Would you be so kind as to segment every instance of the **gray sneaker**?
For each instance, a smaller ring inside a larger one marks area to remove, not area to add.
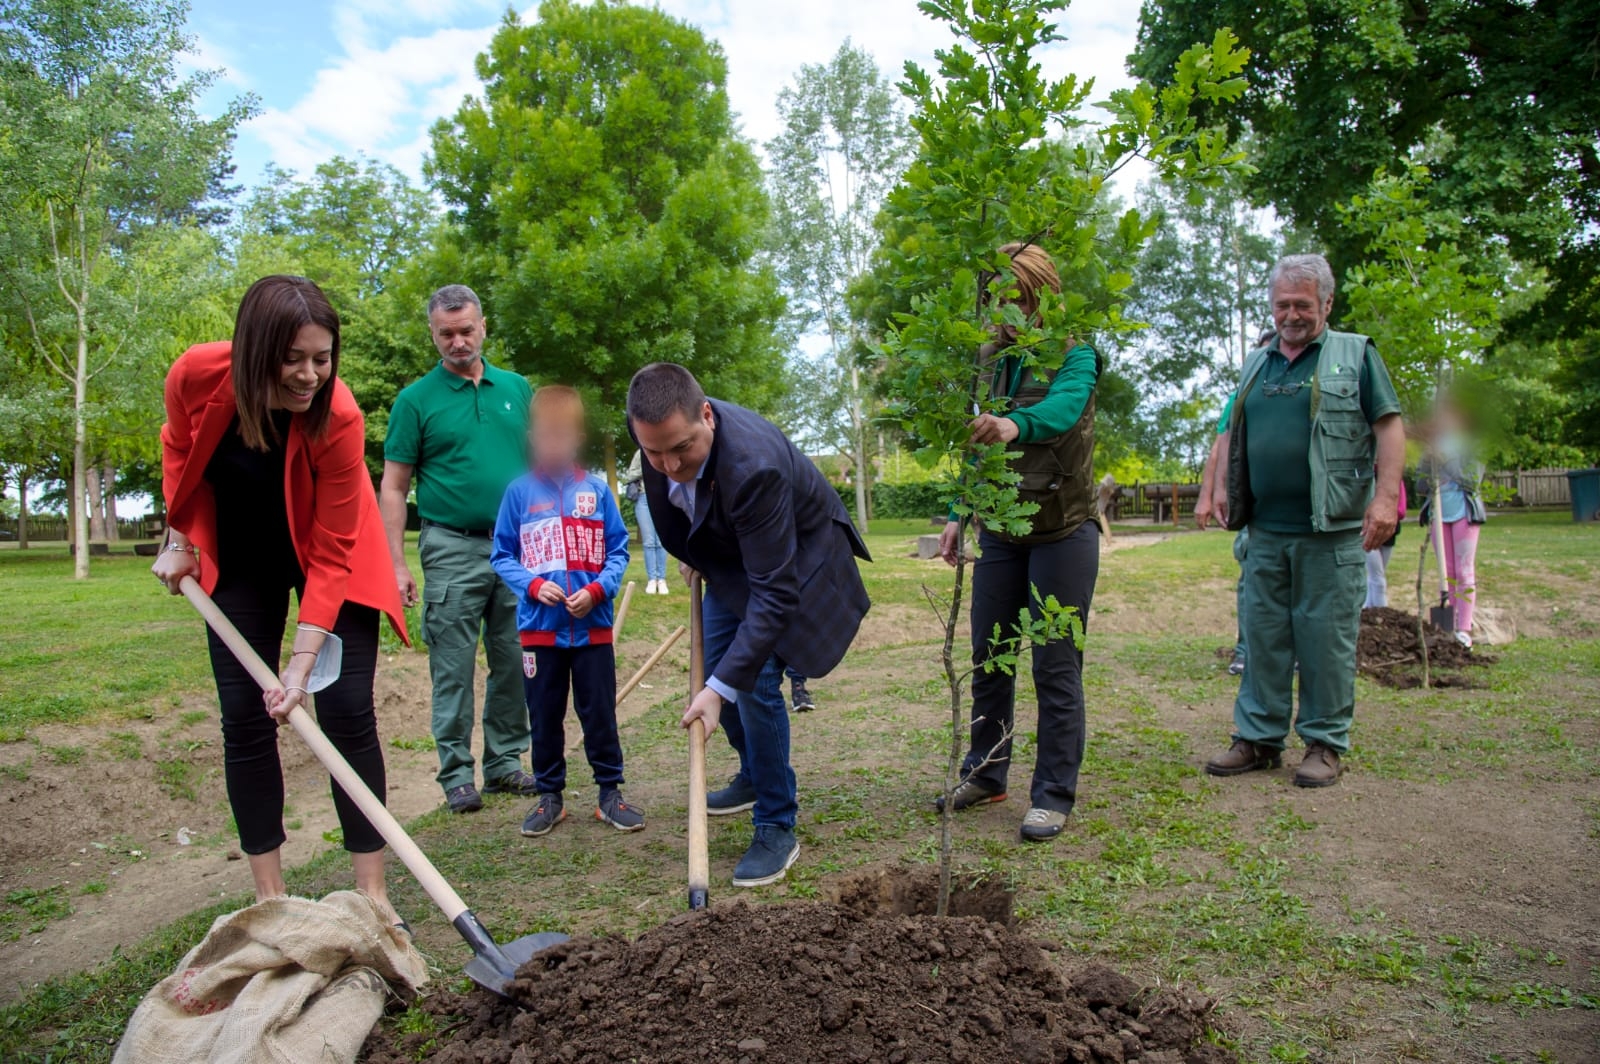
[[[521,828],[521,834],[526,837],[537,838],[549,834],[566,816],[562,796],[555,793],[540,794],[537,802],[525,819]]]
[[[805,679],[794,678],[791,683],[791,704],[793,712],[798,713],[809,712],[816,708],[815,702],[810,694]]]
[[[526,796],[538,794],[537,783],[533,775],[521,769],[518,769],[494,779],[485,781],[484,792],[490,794],[498,794],[502,793]]]
[[[755,887],[774,883],[784,878],[788,870],[799,857],[800,846],[793,830],[771,825],[756,826],[753,842],[736,866],[732,882],[735,887]]]
[[[451,812],[457,814],[463,814],[477,811],[483,809],[483,801],[476,787],[469,783],[457,787],[448,789],[445,794],[448,806]]]
[[[953,795],[955,811],[960,812],[977,805],[1005,802],[1009,795],[1003,790],[995,790],[986,784],[969,777],[957,786]],[[934,800],[935,810],[942,812],[945,804],[945,796],[939,795]]]
[[[596,819],[622,832],[634,832],[642,830],[645,825],[644,811],[624,801],[618,788],[609,788],[601,792],[595,812]]]
[[[1058,811],[1037,807],[1029,808],[1020,827],[1020,836],[1023,841],[1032,842],[1043,842],[1052,840],[1061,833],[1067,820],[1067,814]]]

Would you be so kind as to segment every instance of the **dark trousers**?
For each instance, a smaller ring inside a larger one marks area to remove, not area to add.
[[[751,818],[754,826],[774,826],[793,830],[798,816],[797,779],[790,762],[791,739],[788,713],[781,688],[785,666],[775,655],[764,664],[751,691],[737,691],[737,701],[731,706],[725,702],[720,724],[740,762],[738,777],[748,781],[757,795]],[[741,622],[708,588],[705,593],[703,615],[703,648],[707,675],[715,675],[716,667],[733,642]]]
[[[598,786],[603,790],[623,784],[623,758],[616,715],[616,681],[613,645],[602,644],[568,648],[542,647],[524,648],[524,686],[531,730],[533,769],[539,793],[562,793],[566,783],[564,719],[570,694],[582,731],[586,756]]]
[[[985,532],[979,536],[980,556],[973,568],[971,621],[974,664],[979,666],[972,679],[972,742],[962,770],[996,789],[1005,790],[1013,743],[1007,735],[1015,722],[1015,677],[998,670],[985,672],[981,665],[991,657],[993,634],[997,624],[1004,638],[1015,635],[1020,611],[1037,612],[1033,599],[1034,588],[1042,598],[1054,595],[1062,605],[1075,607],[1086,625],[1098,572],[1100,530],[1089,521],[1067,537],[1054,543],[1027,545],[1011,543]],[[1038,703],[1036,764],[1030,794],[1030,805],[1070,814],[1075,803],[1077,783],[1085,747],[1085,706],[1082,683],[1082,651],[1068,638],[1033,648],[1029,653]]]
[[[278,726],[265,709],[260,688],[219,638],[208,629],[208,644],[221,707],[226,788],[244,852],[253,856],[276,851],[286,841],[283,826],[284,786],[278,748]],[[376,724],[373,685],[379,640],[378,610],[346,602],[332,631],[344,642],[340,678],[313,697],[316,719],[326,735],[380,801],[386,794],[385,768]],[[264,662],[279,663],[288,613],[290,587],[223,577],[212,597]],[[335,782],[332,793],[347,852],[368,853],[383,849],[384,839]]]

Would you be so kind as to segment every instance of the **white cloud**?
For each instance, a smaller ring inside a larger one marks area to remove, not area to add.
[[[252,132],[268,146],[272,159],[282,167],[304,171],[333,155],[365,152],[415,174],[419,167],[429,124],[458,105],[462,96],[479,90],[473,62],[492,37],[493,26],[441,29],[424,36],[401,37],[378,49],[358,44],[317,73],[309,90],[288,109],[267,108],[251,125]]]
[[[481,91],[472,64],[497,29],[500,0],[343,0],[330,13],[341,54],[317,73],[308,91],[289,107],[269,107],[250,127],[279,165],[302,171],[336,153],[366,152],[415,174],[428,145],[427,128],[437,119],[454,111],[463,96]],[[729,61],[729,95],[745,134],[761,144],[777,134],[774,98],[802,64],[826,62],[847,36],[873,53],[884,70],[897,81],[907,59],[931,68],[934,50],[951,42],[947,28],[920,14],[912,0],[656,0],[663,10],[697,25],[722,45]],[[1058,78],[1069,72],[1097,80],[1092,101],[1129,82],[1122,65],[1135,43],[1138,7],[1127,0],[1079,0],[1061,19],[1068,41],[1041,55],[1047,75]],[[537,17],[531,2],[525,18]]]
[[[189,49],[178,57],[179,70],[184,73],[203,72],[213,72],[218,74],[217,84],[247,91],[253,88],[251,81],[241,68],[240,64],[230,51],[203,35],[196,34]]]

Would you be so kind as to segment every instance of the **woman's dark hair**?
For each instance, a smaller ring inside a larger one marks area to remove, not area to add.
[[[309,324],[322,326],[332,334],[331,370],[328,382],[316,394],[308,411],[300,415],[304,432],[314,439],[325,431],[330,415],[334,384],[338,374],[340,343],[340,319],[319,286],[305,277],[274,275],[259,279],[248,289],[239,306],[232,344],[232,378],[240,434],[247,447],[263,452],[279,440],[270,415],[270,402],[279,385],[282,364],[300,329]]]

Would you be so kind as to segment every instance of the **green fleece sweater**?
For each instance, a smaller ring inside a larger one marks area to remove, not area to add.
[[[1017,410],[1005,415],[1018,426],[1019,434],[1016,442],[1028,444],[1051,438],[1067,431],[1081,418],[1097,383],[1098,373],[1098,360],[1093,348],[1086,344],[1080,344],[1070,349],[1045,398],[1028,408]],[[1008,356],[1001,359],[995,370],[1004,392],[1010,393],[1021,362],[1015,357]],[[948,520],[952,522],[959,520],[952,507]]]

